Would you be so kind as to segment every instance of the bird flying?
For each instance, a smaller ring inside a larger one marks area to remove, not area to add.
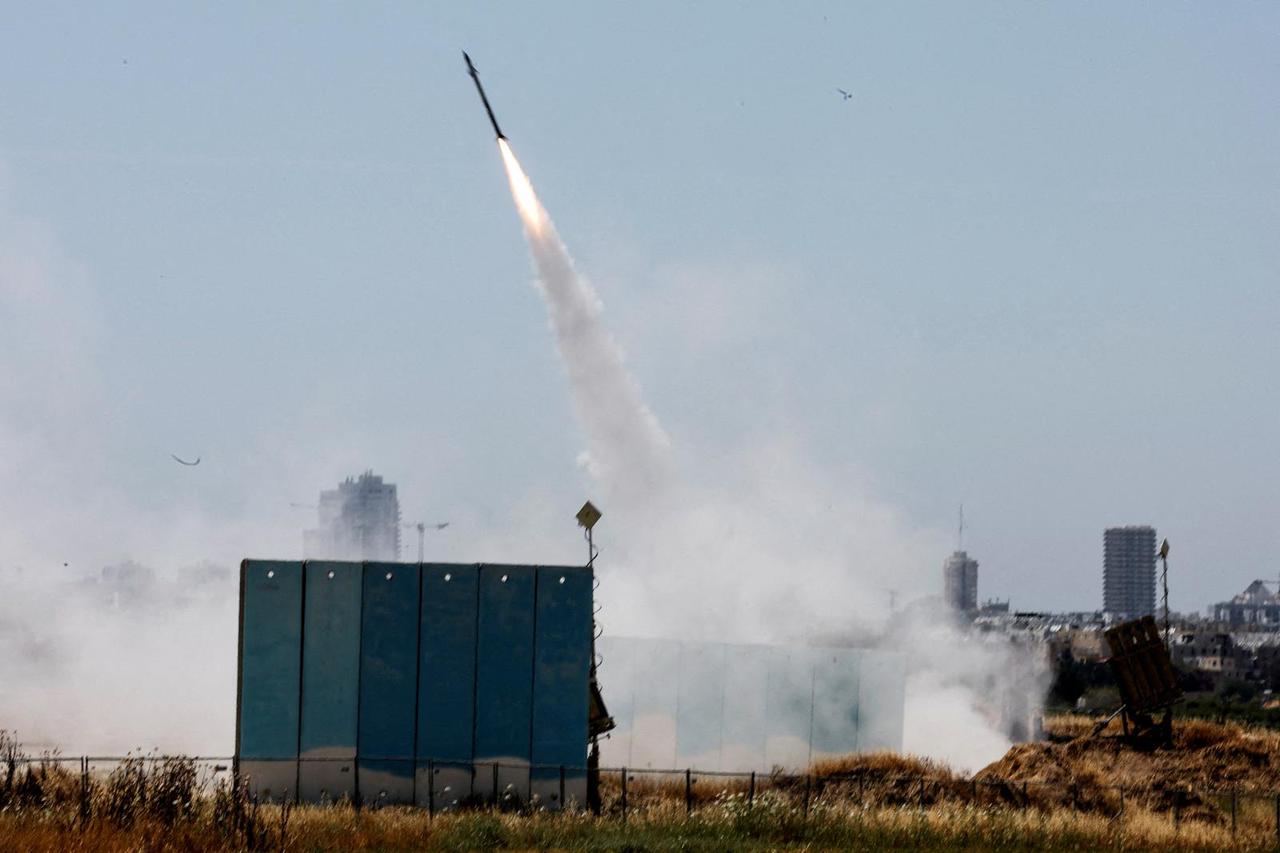
[[[173,460],[185,466],[193,467],[199,464],[201,460],[199,456],[193,461],[187,461],[174,454],[170,454]]]
[[[837,87],[836,91],[842,95],[842,100],[846,101],[852,99],[853,95],[852,93]]]

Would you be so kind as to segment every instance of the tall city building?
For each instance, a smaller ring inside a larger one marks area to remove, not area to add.
[[[964,550],[957,550],[944,562],[944,603],[950,609],[964,612],[977,611],[978,561],[971,558]]]
[[[363,561],[399,561],[401,553],[401,521],[396,487],[368,470],[357,478],[346,478],[336,489],[322,491],[319,496],[317,529],[303,531],[303,550],[305,559],[325,559]]]
[[[1156,530],[1150,526],[1127,526],[1106,529],[1104,535],[1104,611],[1118,618],[1133,619],[1154,614],[1156,593]]]

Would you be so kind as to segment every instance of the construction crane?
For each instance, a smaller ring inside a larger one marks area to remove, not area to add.
[[[438,531],[447,528],[451,523],[449,521],[429,524],[422,522],[402,524],[404,528],[411,529],[416,529],[418,536],[418,562],[421,563],[424,559],[424,544],[425,532],[428,527]]]

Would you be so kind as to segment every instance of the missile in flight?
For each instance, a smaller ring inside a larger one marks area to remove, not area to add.
[[[504,140],[506,139],[499,126],[478,76],[478,73],[471,60],[468,54],[464,50],[463,55],[467,66],[468,72],[473,79],[480,97],[496,135],[497,139]]]

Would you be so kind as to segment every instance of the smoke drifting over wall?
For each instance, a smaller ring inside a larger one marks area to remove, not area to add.
[[[0,728],[17,729],[24,742],[101,753],[141,748],[225,754],[232,750],[236,630],[234,581],[203,598],[182,590],[180,570],[209,559],[230,574],[244,556],[298,558],[303,517],[286,504],[371,463],[392,472],[396,465],[366,458],[364,444],[322,431],[304,443],[287,420],[274,433],[263,424],[247,424],[239,468],[216,458],[168,477],[129,482],[149,452],[175,470],[166,448],[138,449],[107,399],[98,365],[108,364],[87,273],[61,256],[48,233],[0,211],[0,464]],[[606,517],[599,528],[602,622],[611,634],[743,642],[847,641],[904,650],[912,660],[905,735],[907,748],[971,767],[998,756],[1007,742],[988,697],[1011,691],[1034,699],[1035,690],[1009,677],[1016,651],[970,643],[934,625],[887,635],[889,592],[935,591],[947,537],[915,526],[863,484],[866,478],[837,475],[788,434],[700,455],[688,442],[672,442],[651,411],[602,321],[600,300],[581,276],[509,149],[503,152],[585,441],[584,468]],[[449,537],[428,558],[551,562],[581,558],[563,508],[532,492],[495,514],[459,506]],[[154,568],[157,593],[110,595],[100,569],[130,559]],[[202,495],[211,482],[240,500],[234,508],[209,506]]]
[[[618,633],[736,641],[778,642],[826,636],[905,651],[911,661],[905,741],[909,749],[974,769],[1002,754],[1010,743],[1000,721],[1013,695],[1029,715],[1043,691],[1043,668],[1019,650],[964,642],[926,610],[894,620],[895,633],[888,637],[887,587],[934,589],[944,542],[934,533],[912,529],[894,510],[864,493],[857,483],[833,482],[786,438],[754,447],[735,460],[735,472],[709,484],[677,466],[670,441],[646,403],[601,320],[601,303],[589,283],[578,274],[563,242],[506,141],[498,140],[502,155],[586,440],[589,471],[614,518],[607,534],[610,554],[600,562],[605,629]]]

